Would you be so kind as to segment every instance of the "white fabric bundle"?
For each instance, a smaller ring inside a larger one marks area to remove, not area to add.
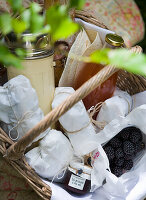
[[[64,136],[62,132],[54,130],[51,130],[41,141],[39,147],[37,147],[33,149],[26,154],[25,153],[26,159],[29,164],[41,177],[51,179],[51,180],[56,177],[69,165],[69,163],[73,157],[73,150],[69,141],[66,136]]]
[[[136,94],[132,96],[133,102],[133,109],[140,106],[141,105],[146,104],[146,91],[142,92]]]
[[[118,89],[115,90],[114,96],[108,99],[103,103],[99,113],[98,114],[96,120],[99,122],[104,122],[106,124],[110,123],[113,119],[115,119],[119,117],[124,117],[131,111],[132,105],[132,99],[130,95],[126,92],[122,91]]]
[[[76,104],[68,111],[62,116],[60,117],[59,121],[64,129],[70,140],[75,152],[75,154],[81,156],[89,153],[96,149],[98,145],[96,138],[96,134],[93,126],[85,108],[82,101],[81,101]],[[74,92],[74,89],[70,87],[57,87],[55,91],[55,96],[52,105],[53,108],[57,107],[57,106],[65,100],[68,96]]]
[[[32,87],[29,80],[25,77],[21,75],[20,75],[16,77],[7,82],[3,87],[0,87],[0,119],[2,127],[7,132],[11,138],[11,139],[15,141],[20,139],[21,137],[25,135],[25,133],[35,126],[39,121],[43,119],[44,115],[42,111],[39,107],[38,100],[36,92]],[[46,135],[50,129],[48,129],[38,137],[34,140],[36,141]],[[7,126],[8,130],[6,130]]]
[[[145,163],[146,155],[146,150],[142,150],[144,151],[139,154],[138,154],[134,160],[134,167],[128,172],[124,174],[118,178],[109,172],[107,173],[106,177],[107,183],[103,186],[105,194],[108,196],[108,199],[117,200],[117,196],[120,199],[126,199],[126,195],[127,197],[134,187],[138,189],[138,185],[142,185],[140,181],[143,181],[141,177],[144,176],[146,177],[146,161]],[[119,118],[112,121],[101,131],[97,134],[97,139],[100,144],[105,144],[121,131],[124,128],[130,126],[134,126],[139,128],[143,133],[143,140],[146,145],[146,104],[145,104],[136,108],[129,114],[124,118],[124,117]],[[143,197],[146,193],[146,189],[145,191],[143,190],[141,194],[138,196]],[[136,200],[140,200],[137,197]]]

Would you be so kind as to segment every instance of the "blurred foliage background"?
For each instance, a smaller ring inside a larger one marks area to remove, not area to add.
[[[145,29],[146,27],[146,0],[135,0],[135,1],[137,4],[141,12],[143,19],[145,23]],[[144,53],[146,53],[146,33],[144,38],[139,44],[143,49]]]

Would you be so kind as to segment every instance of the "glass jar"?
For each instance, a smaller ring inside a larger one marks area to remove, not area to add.
[[[87,96],[83,99],[84,104],[87,110],[94,106],[100,102],[104,102],[107,99],[111,97],[112,97],[113,94],[115,89],[117,78],[117,73],[114,74],[102,84],[93,91]],[[80,71],[76,77],[75,80],[74,88],[75,90],[77,89],[83,84],[96,74],[104,67],[102,64],[90,63],[83,63]],[[122,38],[120,36],[113,34],[107,34],[105,38],[105,42],[104,47],[116,48],[123,47],[124,42]],[[94,117],[96,117],[95,115]]]
[[[45,115],[51,110],[51,105],[53,98],[55,89],[54,70],[53,54],[54,52],[50,44],[50,36],[48,35],[40,35],[42,34],[36,35],[36,40],[30,40],[31,37],[34,37],[34,34],[26,33],[22,34],[21,38],[16,38],[16,36],[12,33],[5,37],[5,41],[11,51],[11,52],[15,53],[16,48],[22,48],[26,50],[26,55],[25,59],[22,60],[23,69],[18,69],[12,66],[8,68],[8,78],[9,80],[19,75],[23,75],[27,77],[30,81],[32,85],[32,86],[36,91],[38,96],[40,109],[41,108],[42,109]]]
[[[80,164],[81,163],[74,163],[69,166],[65,176],[64,185],[65,183],[65,188],[69,191],[73,192],[74,193],[81,194],[85,194],[89,192],[90,192],[91,186],[91,172],[92,168],[88,166]]]

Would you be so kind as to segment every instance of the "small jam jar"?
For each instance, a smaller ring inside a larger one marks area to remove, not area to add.
[[[74,164],[70,164],[70,166],[69,166],[65,176],[65,182],[64,180],[65,188],[69,191],[82,195],[87,193],[90,192],[91,186],[91,172],[92,168],[86,165],[82,165],[81,163],[72,163]]]

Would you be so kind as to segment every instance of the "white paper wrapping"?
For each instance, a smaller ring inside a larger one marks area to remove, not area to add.
[[[134,200],[138,200],[142,197],[146,196],[146,190],[143,190],[143,188],[141,188],[141,192],[137,191],[137,193],[135,188],[139,188],[142,184],[140,184],[144,181],[142,177],[146,177],[146,149],[139,153],[134,160],[134,167],[129,171],[118,178],[117,179],[115,178],[114,180],[114,175],[111,175],[111,173],[108,173],[106,177],[107,182],[103,187],[103,188],[108,199],[112,200],[125,199],[130,200],[132,196]],[[97,137],[100,144],[104,144],[114,137],[116,135],[124,128],[130,126],[135,126],[139,128],[143,133],[143,140],[146,145],[146,104],[145,104],[136,108],[130,113],[125,117],[116,119],[112,121],[101,131],[97,134]],[[134,195],[135,191],[136,197],[133,197]],[[128,199],[126,198],[128,195]],[[134,191],[133,193],[132,190]]]
[[[39,107],[38,100],[36,92],[32,87],[29,80],[24,76],[20,75],[16,77],[7,82],[3,87],[0,87],[0,119],[2,128],[8,133],[12,140],[16,141],[20,139],[27,132],[37,124],[43,119],[44,115],[42,111]],[[33,141],[36,141],[46,135],[50,129],[48,129]]]
[[[106,154],[103,149],[101,145],[98,145],[98,149],[95,150],[92,155],[94,159],[94,163],[92,164],[93,168],[92,172],[91,173],[91,192],[93,192],[98,188],[102,186],[104,181],[106,178],[106,174],[108,169],[109,171],[109,161]]]
[[[99,34],[101,40],[104,45],[105,42],[105,38],[106,34],[112,33],[116,33],[115,32],[102,28],[93,24],[91,24],[82,20],[78,18],[75,18],[75,21],[80,24],[80,25],[86,29],[93,30],[97,31]]]
[[[141,105],[146,104],[146,91],[142,92],[136,94],[132,96],[133,102],[133,109],[140,106]]]
[[[95,192],[86,194],[87,195],[79,196],[75,195],[77,194],[71,194],[59,185],[53,184],[45,180],[43,180],[46,184],[50,185],[52,190],[52,195],[51,200],[60,200],[60,196],[61,198],[61,200],[114,200],[144,200],[144,199],[146,196],[146,192],[145,188],[146,184],[146,173],[142,173],[139,177],[135,176],[135,172],[132,174],[129,173],[129,178],[127,181],[128,182],[125,181],[127,192],[126,196],[121,196],[123,193],[123,185],[121,188],[121,183],[117,183],[118,179],[117,177],[111,175],[112,182],[111,183],[111,189],[113,186],[113,191],[115,192],[116,190],[120,195],[121,193],[120,197],[119,195],[114,196],[114,192],[113,194],[108,192],[106,189],[105,185],[96,190]],[[115,183],[119,184],[119,186],[118,191],[117,191],[117,187],[114,186],[116,185],[112,185],[113,181],[113,178]],[[130,179],[132,181],[128,181]]]
[[[37,147],[33,149],[26,154],[25,153],[26,159],[27,161],[30,165],[41,177],[50,179],[51,181],[53,178],[57,178],[57,177],[69,164],[73,157],[73,150],[69,141],[66,136],[65,137],[61,131],[51,130],[41,141],[39,147]]]
[[[65,129],[65,133],[67,134],[74,149],[76,155],[77,155],[81,156],[89,153],[96,149],[98,145],[96,138],[96,134],[94,128],[92,124],[85,108],[82,101],[81,101],[77,103],[74,106],[62,116],[60,117],[59,121],[64,129]],[[57,106],[65,100],[68,96],[74,92],[74,89],[70,87],[57,87],[55,91],[55,96],[52,105],[53,108],[57,107]]]
[[[117,88],[114,93],[114,96],[108,99],[103,103],[99,113],[98,114],[96,120],[99,122],[104,122],[106,124],[110,123],[113,120],[118,118],[119,117],[124,117],[131,111],[132,107],[132,97],[126,92],[122,91]]]

